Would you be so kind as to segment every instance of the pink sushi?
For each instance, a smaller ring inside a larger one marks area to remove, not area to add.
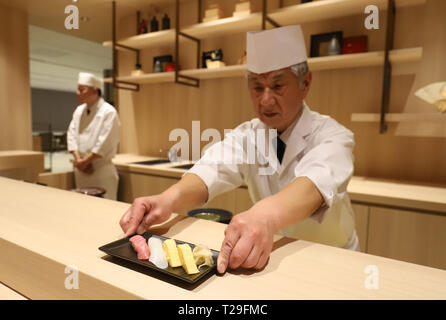
[[[150,251],[146,241],[145,238],[140,235],[135,235],[129,239],[132,244],[133,247],[137,253],[137,256],[139,260],[149,260],[150,255]]]

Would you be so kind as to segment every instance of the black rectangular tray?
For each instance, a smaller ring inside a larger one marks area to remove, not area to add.
[[[169,265],[166,269],[159,268],[151,262],[138,259],[136,251],[133,248],[129,240],[130,236],[110,243],[100,247],[98,249],[114,257],[120,258],[159,272],[191,284],[194,284],[207,275],[216,271],[216,265],[219,252],[211,249],[214,263],[211,267],[207,266],[204,266],[199,269],[200,273],[191,275],[187,274],[183,267],[176,267],[174,268]],[[147,240],[152,236],[160,239],[163,241],[170,238],[147,233],[141,235]],[[194,249],[195,245],[191,243],[181,241],[175,239],[177,245],[186,243],[190,245],[192,250]]]

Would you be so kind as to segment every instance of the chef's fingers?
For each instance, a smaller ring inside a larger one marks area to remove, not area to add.
[[[240,232],[236,229],[228,227],[225,232],[225,237],[223,241],[219,255],[217,259],[217,269],[219,273],[223,273],[226,271],[232,251],[240,237]]]
[[[128,228],[125,235],[128,236],[134,234],[139,226],[146,212],[146,207],[142,201],[138,199],[137,198],[132,205],[131,209],[131,214],[129,218],[128,227]]]
[[[131,212],[130,207],[121,218],[119,222],[120,225],[122,230],[124,231],[124,233],[127,231],[128,227],[129,219]]]
[[[241,236],[239,240],[237,242],[231,253],[229,261],[229,266],[231,269],[235,269],[241,266],[242,265],[249,255],[254,246],[254,242],[252,237],[246,235],[246,234]]]
[[[150,226],[156,223],[156,222],[160,217],[160,210],[158,209],[152,209],[151,205],[149,203],[149,205],[146,209],[147,214],[145,215],[137,229],[137,233],[139,234],[143,234]]]
[[[241,267],[249,269],[252,268],[256,267],[256,266],[258,263],[263,250],[263,247],[257,244],[254,244],[249,254],[241,265]]]
[[[269,258],[269,253],[268,253],[264,251],[261,255],[259,260],[257,264],[254,268],[255,269],[259,270],[265,267],[266,264]]]

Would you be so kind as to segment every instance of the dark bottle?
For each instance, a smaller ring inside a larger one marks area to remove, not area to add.
[[[151,21],[151,32],[154,32],[159,30],[159,23],[155,16],[154,16],[152,20]]]
[[[162,20],[162,30],[166,30],[170,29],[170,19],[166,13]]]

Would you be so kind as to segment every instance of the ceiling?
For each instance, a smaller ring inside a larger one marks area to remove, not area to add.
[[[76,37],[100,43],[112,39],[112,0],[79,0],[76,2],[72,0],[0,0],[0,4],[7,6],[18,8],[28,13],[29,20],[29,24]],[[175,0],[116,0],[116,14],[118,20],[125,16],[136,15],[137,10],[144,11],[151,11],[163,6],[175,3]],[[88,21],[79,20],[79,29],[67,30],[65,27],[65,19],[70,15],[65,13],[65,8],[69,5],[74,5],[78,7],[79,11],[79,18],[84,17],[89,17]]]

